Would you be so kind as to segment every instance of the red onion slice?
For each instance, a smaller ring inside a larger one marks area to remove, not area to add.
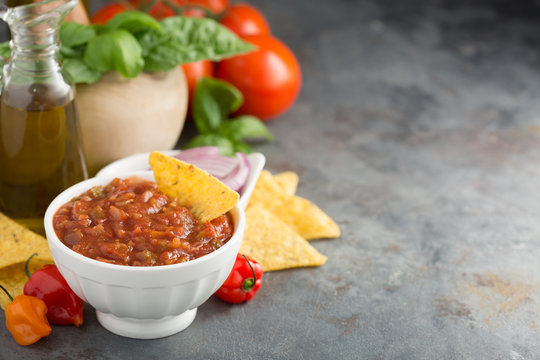
[[[232,189],[239,192],[245,183],[249,174],[249,167],[245,165],[244,160],[237,155],[236,160],[237,160],[237,164],[233,170],[226,176],[220,179],[220,180],[226,184]]]
[[[236,157],[232,157],[220,155],[217,147],[208,146],[185,150],[176,155],[175,158],[192,164],[206,171],[217,178],[235,191],[240,193],[249,175],[250,169],[249,162],[244,153],[237,153]]]
[[[174,157],[187,162],[187,159],[200,159],[201,157],[219,155],[219,149],[214,146],[203,146],[205,147],[200,147],[183,150],[178,154]]]

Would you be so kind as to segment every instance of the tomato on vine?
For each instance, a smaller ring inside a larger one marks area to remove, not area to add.
[[[134,10],[127,5],[123,3],[111,3],[99,9],[96,13],[92,15],[91,20],[90,18],[92,24],[100,24],[105,25],[107,21],[111,19],[118,14],[130,10]]]
[[[228,0],[160,0],[156,1],[152,0],[129,0],[126,2],[113,2],[99,9],[91,18],[91,22],[97,24],[104,24],[116,15],[116,14],[130,10],[137,10],[145,12],[157,19],[161,19],[181,14],[182,15],[195,17],[216,16],[224,12],[228,5]]]
[[[211,15],[218,15],[224,12],[229,4],[229,0],[178,0],[179,5],[183,6],[190,7],[183,12],[183,15],[190,16],[202,16],[207,15],[205,11],[209,11]]]
[[[185,75],[188,87],[189,98],[191,98],[193,94],[198,81],[203,77],[208,76],[212,76],[213,72],[214,64],[209,60],[203,60],[190,63],[186,63],[181,65]]]
[[[244,96],[244,102],[237,114],[247,114],[256,116],[263,120],[268,120],[281,114],[288,110],[294,103],[300,90],[302,81],[300,67],[295,56],[287,46],[275,37],[268,35],[243,36],[244,40],[255,45],[258,49],[252,52],[223,60],[217,66],[215,76],[230,83],[239,89]]]
[[[271,32],[269,24],[263,14],[257,9],[251,5],[243,3],[239,3],[230,5],[224,15],[220,20],[220,23],[228,28],[239,36],[260,35],[270,35]]]

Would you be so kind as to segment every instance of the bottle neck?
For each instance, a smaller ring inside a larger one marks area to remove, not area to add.
[[[33,28],[28,29],[16,29],[20,31],[12,31],[11,48],[12,52],[9,64],[9,70],[22,74],[38,76],[50,76],[51,74],[60,73],[60,66],[58,61],[59,45],[58,31],[54,31],[54,29],[48,29],[44,31],[38,31]]]

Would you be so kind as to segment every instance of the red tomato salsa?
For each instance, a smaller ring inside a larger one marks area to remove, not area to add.
[[[135,177],[124,179],[117,178],[105,186],[96,186],[65,204],[58,210],[53,219],[53,226],[60,240],[71,249],[90,258],[109,263],[136,266],[153,266],[180,263],[200,257],[219,248],[231,238],[234,227],[230,214],[226,214],[206,223],[199,223],[187,208],[177,204],[176,199],[167,196],[158,191],[156,183]]]

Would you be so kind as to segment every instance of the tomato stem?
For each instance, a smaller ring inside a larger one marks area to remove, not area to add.
[[[31,275],[28,268],[30,260],[35,256],[38,254],[36,253],[34,253],[26,260],[25,265],[25,271],[27,278],[30,278]]]
[[[136,10],[135,8],[129,1],[125,0],[117,0],[117,2],[125,6],[127,8],[125,9],[132,10]]]
[[[9,297],[10,301],[13,301],[13,297],[12,296],[7,290],[4,286],[0,285],[0,288],[5,292],[8,297]]]
[[[248,259],[244,254],[241,254],[245,259],[247,262],[252,272],[253,276],[253,278],[246,279],[243,283],[242,285],[242,289],[247,292],[251,290],[255,285],[257,280],[257,277],[253,268],[250,261]]]

